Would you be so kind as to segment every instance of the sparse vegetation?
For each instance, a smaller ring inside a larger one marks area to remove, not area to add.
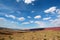
[[[4,34],[4,35],[0,33],[0,40],[60,40],[60,31],[48,30],[45,30],[41,31],[33,31],[21,32],[23,31],[19,32],[21,31],[17,32],[19,31],[13,33],[12,31],[12,34],[14,35],[6,35]],[[2,32],[4,33],[6,32]]]
[[[4,40],[6,39],[2,38],[0,40]]]
[[[11,36],[8,37],[10,38],[8,39],[13,40],[13,37]]]

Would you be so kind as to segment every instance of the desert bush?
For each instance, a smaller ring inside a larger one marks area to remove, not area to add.
[[[48,39],[43,39],[46,40]]]
[[[10,40],[13,40],[13,37],[11,36],[9,36]]]
[[[43,36],[46,37],[46,35]]]
[[[3,38],[1,39],[0,40],[6,40]]]

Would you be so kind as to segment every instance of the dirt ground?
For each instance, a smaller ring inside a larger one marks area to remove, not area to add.
[[[0,33],[0,40],[60,40],[60,31],[55,31],[49,30],[46,30],[42,31],[33,31],[21,32],[15,32],[11,34],[4,34],[4,32],[2,33]]]

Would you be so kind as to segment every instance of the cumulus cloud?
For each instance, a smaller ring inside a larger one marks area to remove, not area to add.
[[[40,17],[42,16],[38,15],[33,18],[37,19],[42,18]]]
[[[25,2],[23,3],[29,4],[35,1],[36,0],[22,0]]]
[[[14,19],[17,18],[13,15],[5,15],[5,17],[9,17]]]
[[[23,21],[26,19],[24,17],[20,17],[19,19],[18,17],[18,20]]]
[[[55,10],[56,12],[56,7],[50,7],[50,8],[45,10],[44,12],[47,13],[54,13]]]
[[[48,18],[43,18],[43,20],[48,20],[52,18],[50,17],[46,17]]]

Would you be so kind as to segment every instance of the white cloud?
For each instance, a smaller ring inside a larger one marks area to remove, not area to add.
[[[60,9],[59,9],[56,7],[50,7],[50,8],[43,11],[46,13],[53,13],[60,14]]]
[[[6,21],[6,19],[2,17],[0,17],[0,21],[2,21],[2,20]]]
[[[21,12],[19,11],[15,11],[19,14],[21,14]]]
[[[33,18],[37,19],[42,18],[40,17],[42,16],[38,15]]]
[[[31,11],[31,13],[34,13],[36,11]]]
[[[31,21],[27,22],[23,22],[22,24],[30,24],[34,22],[35,21]]]
[[[51,22],[54,20],[52,19],[48,20]]]
[[[52,21],[51,20],[51,24],[55,27],[60,27],[60,18],[58,18]]]
[[[46,17],[48,18],[43,18],[43,20],[48,20],[52,18],[50,17]]]
[[[31,18],[31,16],[27,16],[27,18]]]
[[[0,27],[8,28],[17,29],[24,29],[22,27],[18,26],[17,22],[11,21],[9,21],[2,17],[0,17]]]
[[[43,12],[48,13],[54,13],[55,10],[56,12],[56,7],[51,7]]]
[[[32,3],[32,5],[36,5],[34,4]]]
[[[14,13],[12,12],[16,11],[11,8],[3,4],[0,4],[0,8],[1,12],[5,14],[10,13]]]
[[[24,17],[20,17],[19,19],[18,17],[18,20],[23,21],[26,19]]]
[[[36,0],[22,0],[25,2],[23,3],[29,4],[35,1]]]
[[[60,9],[56,9],[56,13],[59,14],[60,14]]]
[[[0,27],[9,28],[16,29],[20,29],[21,27],[20,28],[16,22],[12,23],[13,22],[6,20],[5,22],[5,18],[0,18]]]
[[[47,25],[43,22],[41,21],[35,21],[35,23],[39,25],[40,28],[43,28]]]
[[[6,19],[1,17],[0,16],[0,20],[2,19]]]
[[[60,15],[56,16],[59,18],[60,18]]]
[[[24,22],[21,24],[31,24],[28,22]]]
[[[16,0],[16,2],[20,2],[20,0]]]
[[[14,19],[17,18],[13,15],[6,15],[4,16],[9,17]]]
[[[30,21],[30,23],[33,23],[35,21]]]

